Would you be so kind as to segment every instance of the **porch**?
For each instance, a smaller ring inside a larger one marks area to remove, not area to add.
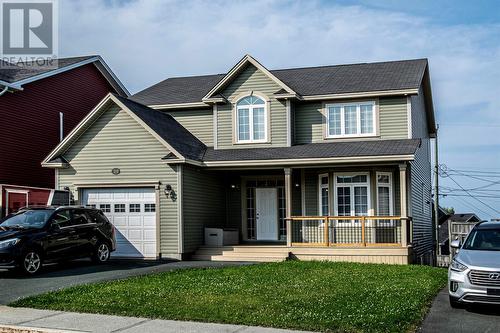
[[[408,178],[407,163],[370,165],[288,168],[268,170],[227,170],[215,172],[219,175],[224,172],[225,223],[212,223],[204,227],[229,228],[239,231],[239,243],[220,247],[200,246],[192,258],[207,260],[277,261],[293,258],[304,260],[325,260],[408,264],[411,260],[412,228],[408,213],[407,186]]]

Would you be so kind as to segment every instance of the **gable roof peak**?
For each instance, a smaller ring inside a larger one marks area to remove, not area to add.
[[[249,64],[253,65],[281,87],[281,88],[291,94],[297,94],[295,91],[277,77],[270,71],[253,57],[249,54],[245,54],[241,60],[227,72],[227,74],[205,95],[202,99],[203,102],[211,102],[211,99],[232,81],[232,79],[236,76]]]

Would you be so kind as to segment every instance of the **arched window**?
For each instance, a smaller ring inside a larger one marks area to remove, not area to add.
[[[236,134],[237,142],[267,142],[267,117],[266,102],[261,98],[254,95],[241,98],[236,105]]]

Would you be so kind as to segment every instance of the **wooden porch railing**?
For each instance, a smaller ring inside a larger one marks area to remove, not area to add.
[[[409,219],[399,216],[295,216],[287,219],[287,242],[288,246],[311,246],[320,247],[343,246],[357,246],[361,247],[374,246],[407,246],[411,241],[411,226]]]

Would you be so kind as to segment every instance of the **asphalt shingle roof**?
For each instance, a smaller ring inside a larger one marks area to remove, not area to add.
[[[114,94],[114,96],[136,115],[163,139],[182,155],[183,157],[194,160],[201,161],[206,148],[204,144],[192,134],[176,121],[173,117],[168,114],[155,110],[126,98]]]
[[[297,93],[303,96],[363,92],[393,90],[419,88],[427,65],[427,59],[409,60],[341,65],[287,69],[273,70],[269,71]],[[131,97],[135,101],[148,105],[154,105],[201,102],[203,98],[226,74],[211,75],[187,77],[169,78],[139,92]]]
[[[220,149],[216,150],[211,147],[208,147],[202,161],[228,161],[251,160],[268,160],[291,159],[319,158],[377,156],[406,155],[410,155],[414,154],[420,144],[420,139],[403,139],[399,140],[356,141],[346,142],[324,143],[316,143],[292,146],[290,147],[265,148]]]
[[[454,214],[449,217],[449,219],[455,222],[465,222],[469,221],[472,217],[477,216],[473,213],[464,213],[460,214]],[[478,221],[473,221],[476,222]]]
[[[35,65],[31,62],[22,62],[14,64],[4,62],[0,63],[0,80],[10,83],[12,83],[32,77],[37,75],[42,74],[80,62],[92,58],[96,56],[80,56],[82,57],[61,58],[57,59],[58,63],[56,68],[49,66],[43,66]]]

